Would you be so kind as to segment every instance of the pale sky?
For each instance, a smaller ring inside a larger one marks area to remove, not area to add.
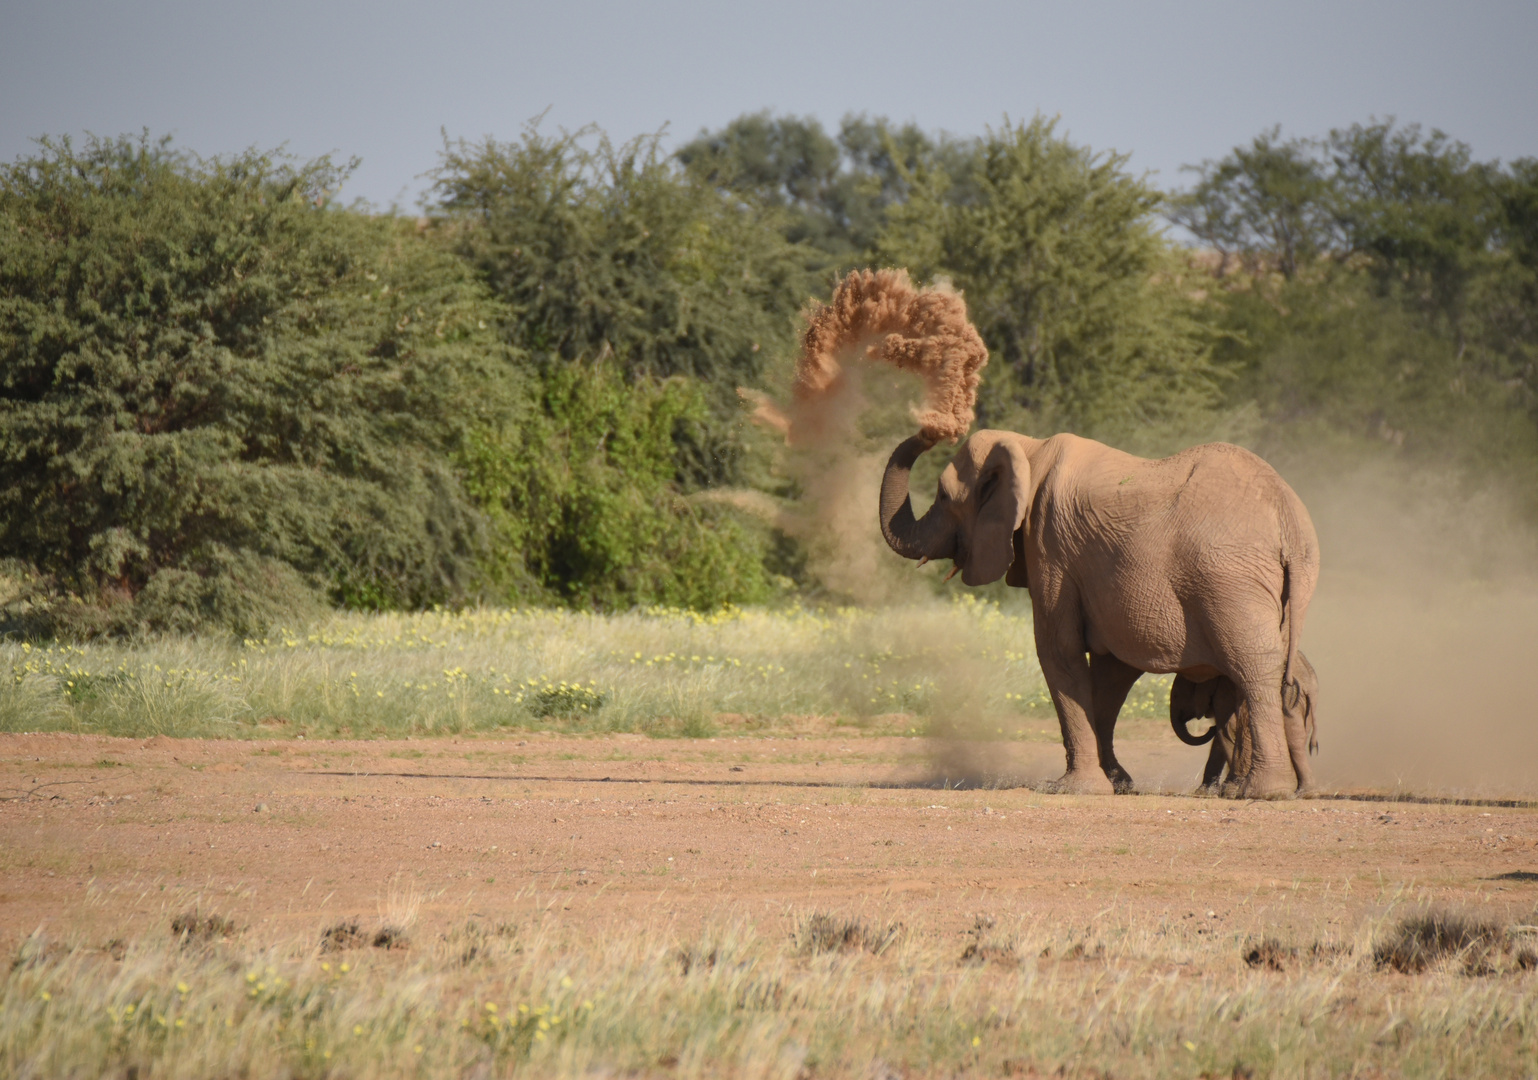
[[[1442,129],[1470,144],[1480,159],[1538,156],[1538,2],[1527,0],[1153,3],[901,2],[648,3],[410,0],[217,3],[182,0],[0,0],[0,162],[28,154],[37,135],[152,131],[204,156],[280,144],[304,158],[328,152],[364,161],[343,195],[412,208],[441,147],[441,136],[513,138],[524,121],[548,109],[549,128],[597,123],[620,139],[668,126],[670,146],[751,110],[816,116],[833,132],[844,113],[862,112],[963,135],[1038,112],[1060,117],[1061,129],[1082,145],[1130,154],[1132,168],[1168,187],[1182,184],[1179,166],[1222,155],[1274,123],[1299,136],[1388,115]]]

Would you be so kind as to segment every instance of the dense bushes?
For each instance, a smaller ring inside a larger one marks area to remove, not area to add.
[[[1538,324],[1538,163],[1528,160],[1506,165],[1474,161],[1467,147],[1441,133],[1386,122],[1339,129],[1323,139],[1284,139],[1274,130],[1201,169],[1194,189],[1172,203],[1172,215],[1215,253],[1213,323],[1224,334],[1218,355],[1234,373],[1231,399],[1257,402],[1266,427],[1256,437],[1270,452],[1298,454],[1306,446],[1351,442],[1415,462],[1457,467],[1483,483],[1507,481],[1538,507]]]
[[[688,486],[743,480],[749,467],[740,444],[738,386],[760,386],[771,358],[784,362],[792,345],[799,308],[820,285],[807,252],[782,239],[772,211],[731,197],[681,174],[648,137],[617,147],[600,137],[592,148],[578,135],[547,136],[531,125],[515,143],[448,144],[437,177],[435,210],[449,244],[507,307],[506,339],[545,371],[573,361],[611,364],[631,382],[684,376],[696,383],[708,414],[675,434],[680,480]]]
[[[486,599],[612,608],[647,602],[702,607],[769,597],[795,546],[751,513],[800,494],[744,419],[737,388],[785,389],[801,306],[850,266],[893,263],[961,286],[991,353],[978,419],[1043,434],[1067,428],[1149,452],[1215,435],[1244,438],[1271,455],[1375,452],[1538,485],[1538,163],[1479,163],[1455,140],[1386,123],[1352,127],[1315,141],[1268,134],[1201,169],[1192,191],[1172,200],[1127,172],[1124,159],[1072,144],[1043,119],[957,139],[851,116],[832,137],[814,121],[757,114],[701,135],[668,158],[653,137],[618,146],[591,132],[445,145],[425,219],[413,222],[331,205],[346,169],[250,153],[208,162],[142,138],[42,143],[36,155],[0,168],[0,556],[11,567],[10,629],[33,633],[133,633],[217,625],[245,633],[331,605],[401,609]],[[1196,237],[1203,251],[1181,250],[1159,231],[1161,211]]]
[[[645,377],[629,385],[612,360],[591,365],[575,362],[553,366],[544,373],[537,406],[515,425],[473,432],[461,457],[469,490],[488,511],[496,540],[490,562],[492,574],[506,599],[558,600],[580,606],[613,609],[645,602],[708,609],[727,603],[763,600],[770,590],[764,559],[765,530],[726,503],[686,498],[677,491],[677,444],[705,422],[707,411],[699,384],[677,377],[661,381]]]
[[[466,429],[503,416],[514,384],[507,351],[494,334],[498,311],[463,263],[419,241],[398,221],[329,209],[325,200],[344,175],[325,160],[298,167],[257,153],[206,163],[144,139],[44,144],[38,155],[0,170],[0,551],[41,577],[20,613],[38,630],[67,618],[76,633],[186,628],[206,622],[254,632],[294,606],[330,600],[366,606],[415,606],[463,599],[475,586],[485,530],[445,458]]]

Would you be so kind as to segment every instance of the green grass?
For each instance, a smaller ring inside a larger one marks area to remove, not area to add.
[[[0,980],[0,1073],[10,1076],[133,1075],[164,1077],[400,1077],[644,1075],[764,1077],[870,1077],[877,1062],[906,1075],[1187,1077],[1528,1075],[1538,1059],[1538,1004],[1533,975],[1513,965],[1475,977],[1450,964],[1418,976],[1395,975],[1373,961],[1374,924],[1342,940],[1266,944],[1267,963],[1244,932],[1213,933],[1170,919],[1123,920],[1111,913],[1063,926],[981,917],[966,935],[829,913],[791,913],[760,925],[737,920],[682,937],[667,929],[595,934],[578,924],[475,922],[432,934],[414,926],[404,948],[372,948],[377,926],[340,938],[324,927],[280,943],[163,934],[137,941],[54,946],[29,938]]]
[[[967,597],[929,607],[879,610],[726,610],[709,615],[670,610],[599,616],[558,610],[476,610],[459,613],[341,614],[312,627],[246,643],[172,637],[144,644],[0,645],[0,731],[67,731],[141,737],[396,737],[539,729],[701,737],[723,730],[768,731],[791,729],[809,719],[876,732],[1058,740],[1058,731],[1035,658],[1029,618]],[[1169,679],[1146,678],[1135,688],[1122,717],[1164,722]]]

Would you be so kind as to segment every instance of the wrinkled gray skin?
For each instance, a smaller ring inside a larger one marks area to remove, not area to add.
[[[1171,724],[1181,741],[1193,747],[1212,743],[1202,782],[1202,788],[1233,793],[1241,777],[1248,772],[1250,747],[1246,711],[1234,683],[1221,675],[1200,684],[1177,674],[1172,686],[1169,705]],[[1316,720],[1318,685],[1316,672],[1301,649],[1297,655],[1292,679],[1283,691],[1284,727],[1290,756],[1301,790],[1314,786],[1308,756],[1317,751]],[[1203,718],[1213,719],[1214,725],[1200,736],[1189,733],[1190,721]]]
[[[1144,460],[1078,436],[1058,435],[1041,441],[1011,432],[983,430],[966,439],[942,474],[935,503],[917,520],[908,494],[911,465],[934,443],[919,434],[894,451],[883,478],[879,515],[883,534],[894,551],[910,559],[952,559],[968,586],[1004,580],[1030,590],[1038,656],[1062,729],[1068,765],[1058,790],[1096,793],[1130,789],[1133,781],[1114,754],[1113,725],[1129,690],[1142,672],[1177,673],[1197,684],[1223,675],[1243,698],[1250,748],[1234,790],[1244,797],[1277,797],[1309,782],[1290,761],[1283,717],[1283,687],[1292,681],[1302,626],[1318,573],[1318,542],[1306,509],[1285,482],[1261,459],[1237,446],[1210,443],[1161,460]]]

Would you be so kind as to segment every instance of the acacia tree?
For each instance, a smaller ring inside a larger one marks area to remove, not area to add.
[[[401,222],[334,210],[326,204],[347,172],[324,159],[297,164],[254,151],[207,162],[144,138],[42,142],[38,154],[0,168],[0,553],[42,577],[29,613],[36,629],[86,633],[224,626],[249,633],[327,599],[368,606],[420,605],[466,596],[475,586],[483,525],[447,460],[468,424],[504,412],[510,373],[494,329],[498,311],[464,266],[421,241]]]
[[[1264,445],[1305,453],[1325,434],[1358,438],[1357,450],[1375,447],[1442,464],[1459,461],[1480,482],[1508,473],[1530,494],[1538,466],[1538,310],[1533,237],[1534,163],[1478,162],[1466,146],[1441,132],[1388,121],[1337,128],[1324,138],[1281,140],[1274,130],[1201,170],[1197,187],[1172,201],[1171,216],[1204,243],[1257,255],[1245,273],[1214,292],[1222,355],[1237,373],[1231,393],[1258,403],[1265,422]],[[1271,267],[1281,271],[1281,282],[1268,280]]]
[[[687,486],[742,481],[746,467],[738,435],[741,408],[735,389],[762,383],[771,358],[791,349],[796,313],[815,284],[808,252],[785,241],[757,205],[730,198],[686,175],[661,152],[655,136],[617,145],[589,130],[548,136],[531,123],[515,142],[447,143],[437,175],[435,207],[452,247],[511,311],[505,326],[507,340],[541,368],[577,361],[614,363],[629,379],[684,377],[697,380],[706,394],[706,422],[677,432],[680,481]]]
[[[871,259],[889,207],[908,198],[908,176],[921,160],[946,165],[964,160],[971,141],[932,137],[913,124],[895,126],[885,119],[850,114],[843,119],[836,137],[829,135],[815,118],[775,117],[766,111],[739,117],[716,132],[704,132],[680,148],[675,155],[691,175],[717,190],[771,209],[786,239],[812,247],[824,256],[820,268],[831,273]]]
[[[767,482],[765,461],[749,452],[737,387],[762,385],[772,362],[789,357],[800,302],[812,291],[814,256],[780,235],[772,210],[725,194],[691,176],[661,154],[654,137],[617,146],[591,131],[546,136],[530,124],[517,142],[448,143],[435,186],[438,233],[508,308],[504,339],[532,362],[530,407],[513,422],[478,428],[460,459],[471,489],[495,526],[492,564],[502,595],[610,609],[645,602],[708,607],[763,598],[768,590],[766,529],[723,502],[697,497],[705,487]]]
[[[1331,195],[1331,182],[1311,140],[1281,138],[1279,126],[1258,135],[1248,147],[1236,147],[1228,157],[1189,168],[1199,175],[1193,188],[1170,199],[1169,218],[1225,257],[1221,271],[1226,269],[1229,255],[1274,257],[1278,269],[1288,278],[1295,276],[1301,263],[1319,254],[1339,251],[1342,239]]]
[[[1124,170],[1125,159],[1074,145],[1055,133],[1055,122],[1039,118],[988,132],[964,163],[923,164],[911,173],[911,196],[890,209],[877,247],[882,262],[909,267],[919,278],[946,276],[965,292],[970,316],[990,348],[991,361],[979,398],[979,423],[1048,433],[1063,429],[1146,446],[1178,440],[1210,423],[1224,376],[1211,359],[1210,336],[1153,219],[1162,195]]]

